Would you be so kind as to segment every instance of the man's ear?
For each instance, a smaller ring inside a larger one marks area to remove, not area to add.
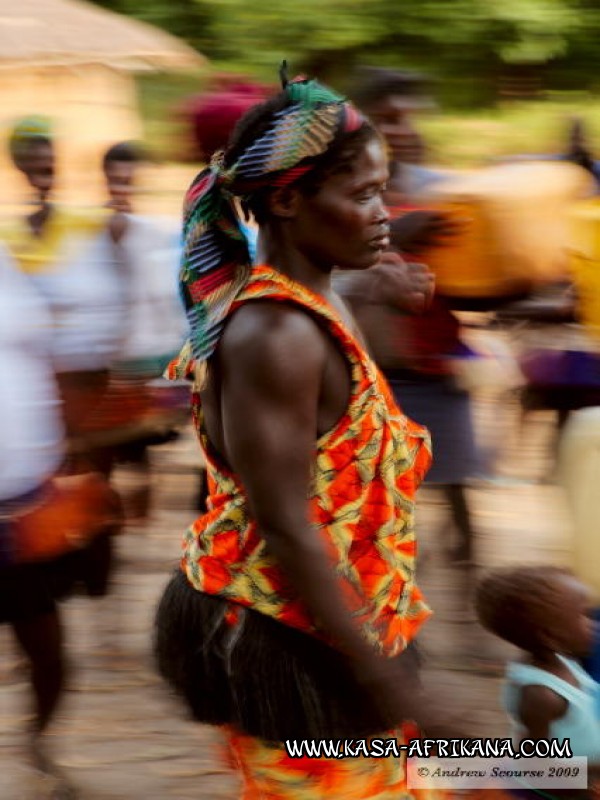
[[[291,187],[277,187],[268,195],[268,207],[271,214],[277,217],[291,219],[296,216],[301,198],[298,189]]]

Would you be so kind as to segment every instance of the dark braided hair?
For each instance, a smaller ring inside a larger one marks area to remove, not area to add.
[[[567,570],[550,566],[526,566],[495,571],[480,581],[476,590],[475,605],[480,622],[487,629],[499,637],[528,652],[538,652],[546,647],[542,637],[560,602],[557,595],[557,580],[571,575]]]
[[[339,132],[326,153],[316,157],[305,159],[304,163],[311,163],[314,168],[298,179],[293,185],[306,195],[315,194],[329,176],[345,172],[352,172],[356,160],[367,143],[372,140],[379,138],[379,134],[369,121],[365,120],[359,129],[349,132]],[[253,107],[239,120],[233,132],[224,155],[224,166],[231,166],[255,140],[261,137],[271,126],[275,114],[290,105],[290,98],[285,92],[281,92]],[[267,188],[258,191],[244,199],[242,204],[246,213],[250,211],[258,224],[262,224],[268,216],[267,207],[267,200],[272,189]]]

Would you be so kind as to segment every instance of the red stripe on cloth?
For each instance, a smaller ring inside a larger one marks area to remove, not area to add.
[[[231,280],[234,270],[234,265],[230,264],[225,265],[189,284],[188,289],[191,297],[194,302],[200,302],[211,292],[215,289]]]
[[[312,169],[312,166],[308,165],[294,167],[288,170],[274,179],[271,183],[272,186],[279,187],[287,186]]]
[[[212,173],[207,175],[189,189],[186,196],[186,202],[188,203],[192,202],[197,199],[198,196],[203,193],[206,189],[210,187],[214,179],[214,175]]]

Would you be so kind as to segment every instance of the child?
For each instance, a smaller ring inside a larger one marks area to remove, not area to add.
[[[524,659],[508,664],[503,695],[504,705],[511,718],[514,740],[551,738],[568,739],[574,756],[587,756],[590,775],[600,767],[600,720],[598,715],[600,687],[576,661],[589,652],[593,644],[594,624],[589,615],[589,594],[586,588],[567,571],[547,566],[535,566],[498,571],[481,580],[476,593],[476,609],[482,625],[493,633],[524,651]]]

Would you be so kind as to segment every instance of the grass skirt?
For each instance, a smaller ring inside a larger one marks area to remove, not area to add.
[[[356,680],[345,659],[340,653],[312,636],[291,628],[261,613],[235,605],[224,599],[199,592],[190,585],[182,572],[178,572],[167,586],[157,611],[155,648],[160,673],[185,700],[193,715],[199,721],[215,725],[231,725],[241,732],[272,742],[281,742],[287,739],[363,737],[391,728],[393,724],[379,712],[368,694]],[[232,607],[239,612],[233,625],[230,616]],[[412,656],[403,654],[404,663]]]

